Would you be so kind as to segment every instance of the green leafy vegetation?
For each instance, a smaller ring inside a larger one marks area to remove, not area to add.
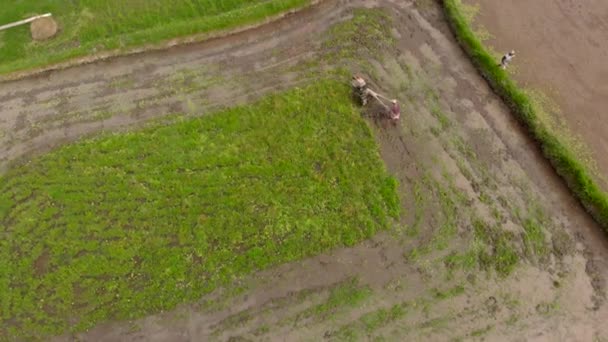
[[[519,256],[514,248],[514,244],[515,237],[513,233],[495,226],[490,225],[480,220],[475,220],[473,223],[475,240],[476,238],[486,244],[487,248],[477,250],[478,261],[481,268],[485,270],[493,269],[501,276],[506,276],[511,273],[519,261]]]
[[[517,117],[527,128],[540,145],[544,154],[584,206],[603,227],[608,232],[608,196],[598,185],[588,167],[577,158],[577,154],[570,149],[567,143],[562,142],[560,137],[551,130],[540,118],[532,98],[512,80],[507,72],[499,67],[497,61],[488,51],[472,29],[470,22],[462,9],[462,4],[460,0],[443,0],[443,7],[457,39],[463,48],[467,52],[479,71],[498,95],[503,99]]]
[[[483,221],[478,219],[473,219],[473,241],[469,249],[463,253],[452,252],[442,260],[450,273],[458,269],[469,271],[480,269],[486,271],[494,270],[499,276],[504,277],[508,276],[515,268],[519,262],[520,258],[516,250],[517,242],[517,237],[511,232],[504,230],[502,227],[490,225]]]
[[[228,29],[261,21],[279,13],[308,5],[310,0],[202,0],[176,1],[160,0],[154,1],[90,0],[73,1],[65,0],[23,0],[6,4],[0,12],[0,23],[14,22],[36,14],[51,12],[61,28],[60,35],[49,41],[43,42],[32,42],[28,25],[10,29],[0,34],[0,74],[56,63],[67,59],[96,53],[102,50],[119,49],[157,43],[177,37]]]
[[[339,82],[320,80],[312,86],[271,96],[254,105],[230,109],[201,118],[185,120],[166,126],[158,125],[134,132],[107,135],[66,146],[11,170],[0,178],[0,336],[38,338],[67,331],[78,331],[110,319],[128,319],[171,308],[180,303],[197,299],[219,285],[259,269],[316,254],[334,247],[354,244],[388,227],[399,212],[396,181],[386,173],[371,131],[349,99],[349,87]]]

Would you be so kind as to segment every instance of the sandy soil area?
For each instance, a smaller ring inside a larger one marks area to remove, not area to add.
[[[466,0],[467,3],[480,5],[480,12],[475,21],[488,30],[493,37],[487,42],[501,53],[514,49],[518,52],[514,65],[516,66],[516,77],[522,84],[542,91],[551,97],[561,108],[561,113],[571,130],[588,145],[603,177],[608,177],[608,38],[608,2],[600,0],[524,0],[504,1],[482,0]]]
[[[83,333],[58,337],[58,341],[80,340],[101,341],[260,341],[340,340],[357,333],[358,339],[421,340],[589,341],[608,337],[606,291],[608,275],[608,245],[605,236],[570,194],[532,142],[477,73],[454,40],[435,1],[330,0],[280,22],[228,38],[148,54],[119,58],[0,85],[0,163],[4,167],[87,135],[136,127],[152,120],[172,120],[168,114],[201,115],[223,106],[251,102],[263,94],[315,81],[334,61],[323,59],[328,28],[352,18],[354,8],[383,8],[391,17],[395,47],[367,58],[365,68],[355,60],[344,66],[367,75],[378,90],[397,97],[403,105],[402,121],[396,126],[370,119],[388,170],[399,179],[404,216],[394,229],[352,248],[344,248],[320,256],[270,269],[240,280],[192,304],[130,322],[110,322]],[[520,263],[507,278],[479,269],[458,269],[445,258],[476,247],[471,238],[475,219],[482,219],[512,238]],[[524,238],[524,225],[531,217],[542,223],[542,254],[531,252]],[[344,295],[344,283],[360,288],[355,297]]]

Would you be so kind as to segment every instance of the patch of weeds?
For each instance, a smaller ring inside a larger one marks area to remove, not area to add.
[[[543,209],[534,198],[528,195],[527,206],[527,213],[524,215],[519,214],[519,219],[524,229],[522,237],[526,255],[530,260],[534,260],[538,258],[542,260],[546,257],[549,252],[549,248],[545,233],[546,227],[551,227],[552,223],[545,213]]]
[[[415,263],[416,262],[423,256],[429,253],[430,249],[426,246],[417,246],[412,249],[409,253],[405,253],[404,258],[409,262]]]
[[[470,333],[471,337],[480,337],[485,335],[495,327],[492,325],[487,325],[486,327],[479,329],[476,330]]]
[[[59,97],[51,97],[51,98],[39,102],[38,104],[44,108],[46,109],[50,109],[54,107],[57,107],[65,101],[63,98]]]
[[[134,80],[128,77],[118,77],[120,78],[116,78],[112,79],[109,85],[110,89],[122,90],[130,88],[132,88],[134,84]]]
[[[465,288],[463,286],[459,285],[444,291],[440,291],[439,289],[435,288],[431,290],[434,297],[435,298],[440,300],[444,300],[453,298],[458,296],[464,293],[465,292]]]
[[[490,196],[484,191],[481,191],[480,195],[479,193],[479,201],[484,204],[489,205],[493,204],[492,203],[492,200]]]
[[[458,136],[454,136],[452,139],[452,143],[456,150],[462,154],[465,158],[471,160],[475,160],[477,157],[475,152],[471,147],[462,137]]]
[[[418,0],[414,2],[414,5],[419,9],[426,10],[434,8],[435,4],[435,1],[431,0]]]
[[[254,318],[252,310],[248,309],[250,310],[245,310],[232,315],[226,318],[219,323],[214,327],[214,334],[218,334],[223,332],[223,331],[236,329],[237,327],[241,326],[249,321]]]
[[[333,60],[337,60],[354,59],[363,55],[370,55],[378,58],[378,53],[394,47],[395,43],[395,39],[390,30],[392,18],[382,10],[378,9],[355,9],[353,13],[353,18],[332,27],[326,35],[327,39],[323,42],[322,47],[324,51],[324,59]]]
[[[366,286],[360,286],[357,278],[353,278],[337,286],[332,289],[327,300],[323,303],[307,309],[296,316],[294,323],[295,326],[300,322],[308,319],[312,319],[317,321],[329,318],[338,311],[345,308],[350,308],[356,306],[371,296],[372,292],[370,288]]]
[[[360,340],[363,334],[369,336],[377,330],[404,317],[407,312],[406,310],[407,304],[396,304],[389,308],[384,308],[371,312],[365,314],[355,321],[343,326],[335,332],[331,334],[331,340],[348,341],[353,341]]]
[[[430,130],[432,134],[436,137],[439,137],[440,133],[441,135],[442,130],[439,128],[435,127],[431,127]]]
[[[493,269],[501,276],[506,276],[511,273],[519,261],[519,257],[515,249],[515,238],[512,232],[505,231],[496,226],[489,225],[481,220],[477,219],[473,221],[474,233],[475,238],[486,244],[487,248],[480,250],[478,254],[478,261],[481,268],[485,270]]]
[[[410,230],[408,230],[407,235],[413,237],[418,235],[420,225],[422,222],[426,208],[428,204],[428,201],[426,193],[427,189],[424,187],[424,183],[421,181],[416,181],[413,186],[414,206],[414,222]]]
[[[500,223],[504,222],[505,217],[504,216],[502,212],[495,206],[492,206],[491,212],[492,216],[497,224]]]
[[[450,120],[442,109],[437,100],[435,100],[430,102],[430,111],[431,113],[439,122],[441,130],[444,131],[451,127],[451,122]]]
[[[494,191],[498,190],[498,186],[493,176],[488,169],[487,165],[482,160],[478,159],[476,152],[473,148],[465,139],[460,136],[452,136],[451,141],[452,146],[460,155],[453,155],[453,157],[456,161],[459,168],[463,174],[473,185],[476,192],[479,192],[480,185]],[[486,199],[482,198],[480,199],[490,202],[485,195]],[[480,181],[479,183],[475,177],[475,176],[479,177]],[[478,184],[477,189],[474,184]],[[468,164],[471,167],[467,167],[467,162]]]
[[[433,180],[434,188],[434,194],[438,199],[440,207],[440,211],[442,216],[442,221],[436,234],[433,238],[432,244],[435,249],[442,250],[446,248],[449,242],[457,232],[458,210],[457,204],[461,198],[459,195],[461,192],[454,187],[441,185],[439,182]]]
[[[433,209],[438,222],[432,226],[438,228],[432,232],[430,240],[418,245],[406,258],[410,260],[418,254],[424,254],[434,250],[445,250],[457,232],[458,223],[460,216],[459,207],[467,202],[466,196],[457,188],[453,184],[452,176],[443,171],[442,175],[447,185],[435,179],[427,172],[414,184],[414,196],[415,204],[414,221],[415,232],[418,232],[417,228],[421,222],[427,208],[426,208],[432,197]],[[419,204],[424,203],[424,206]]]
[[[284,297],[272,299],[271,301],[265,303],[258,311],[254,312],[249,309],[230,316],[215,326],[213,335],[217,336],[227,329],[235,327],[247,322],[253,318],[268,315],[278,309],[300,305],[306,300],[314,300],[314,297],[319,295],[320,289],[311,288],[302,290],[288,295]],[[236,288],[229,288],[229,291],[217,299],[201,304],[199,309],[203,309],[207,312],[215,312],[222,309],[226,309],[229,305],[233,304],[233,299],[238,295],[243,293],[250,287],[244,286],[240,286]],[[267,332],[268,327],[264,325],[256,330],[253,334],[263,334]],[[279,322],[279,326],[285,324],[287,320]]]
[[[502,297],[502,301],[507,308],[511,310],[513,310],[520,306],[520,301],[510,293],[505,293]]]
[[[511,210],[512,211],[511,214],[512,216],[515,220],[523,225],[523,217],[522,210],[517,206],[513,206]]]
[[[568,233],[562,230],[557,230],[552,234],[551,239],[553,250],[556,256],[560,258],[565,256],[570,255],[575,252],[575,242]]]
[[[237,80],[229,80],[215,72],[211,72],[211,68],[203,68],[200,70],[186,69],[182,69],[171,74],[159,80],[155,81],[154,86],[163,95],[158,97],[155,100],[159,102],[165,100],[173,98],[177,95],[181,95],[183,98],[179,99],[183,102],[187,101],[184,95],[202,91],[221,83],[233,82]]]
[[[453,316],[451,315],[446,315],[444,316],[443,316],[431,319],[424,322],[419,325],[420,330],[421,329],[429,329],[434,331],[435,330],[441,329],[446,327],[453,318]]]
[[[458,167],[460,171],[466,179],[470,182],[474,181],[474,177],[469,168],[465,163],[464,159],[462,157],[458,156],[455,158]]]
[[[523,225],[525,232],[523,238],[526,251],[528,257],[536,256],[541,257],[546,255],[548,251],[545,234],[543,228],[537,220],[533,218],[528,218],[523,221]]]
[[[405,287],[401,279],[397,278],[389,281],[384,287],[386,290],[398,292],[398,291],[402,291],[404,288]]]
[[[115,115],[115,113],[111,111],[107,110],[100,110],[98,111],[94,111],[90,117],[90,120],[95,121],[103,120],[108,119]]]
[[[497,200],[498,202],[504,210],[509,210],[510,208],[509,202],[508,201],[505,197],[504,195],[498,195]]]
[[[270,332],[270,328],[268,325],[264,324],[263,324],[253,332],[253,335],[257,337],[259,337],[266,334]]]
[[[540,314],[547,317],[552,315],[556,313],[559,309],[559,302],[556,297],[556,299],[550,302],[545,302],[539,303],[536,307],[536,311]]]
[[[478,264],[478,252],[475,248],[471,248],[470,250],[464,253],[460,254],[456,252],[452,252],[447,256],[443,259],[444,264],[450,273],[458,269],[469,270],[473,270]]]

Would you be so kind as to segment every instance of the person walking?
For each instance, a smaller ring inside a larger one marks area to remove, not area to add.
[[[399,120],[401,112],[399,104],[397,100],[395,99],[394,98],[391,102],[390,113],[390,119],[394,121],[395,123],[398,119]]]
[[[515,51],[513,50],[509,52],[502,57],[500,65],[502,69],[506,69],[508,65],[514,57],[515,55]]]

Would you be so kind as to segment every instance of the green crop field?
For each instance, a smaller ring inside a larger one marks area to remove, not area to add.
[[[230,28],[259,21],[282,12],[308,4],[310,0],[179,0],[175,1],[163,0],[150,1],[144,0],[20,0],[2,4],[0,12],[0,25],[17,21],[38,14],[51,12],[62,30],[57,37],[47,42],[33,42],[27,25],[0,32],[0,74],[59,62],[74,57],[91,54],[104,50],[131,47],[149,43],[156,43],[172,38]]]
[[[107,135],[69,145],[14,168],[0,178],[0,336],[38,338],[69,331],[83,330],[101,321],[130,318],[174,307],[178,303],[196,300],[216,287],[255,270],[316,254],[337,246],[354,244],[389,226],[399,212],[396,181],[385,172],[372,132],[350,100],[348,87],[334,81],[319,81],[313,86],[271,96],[254,105],[236,108],[195,119],[184,119],[170,125],[157,125],[133,132]]]

